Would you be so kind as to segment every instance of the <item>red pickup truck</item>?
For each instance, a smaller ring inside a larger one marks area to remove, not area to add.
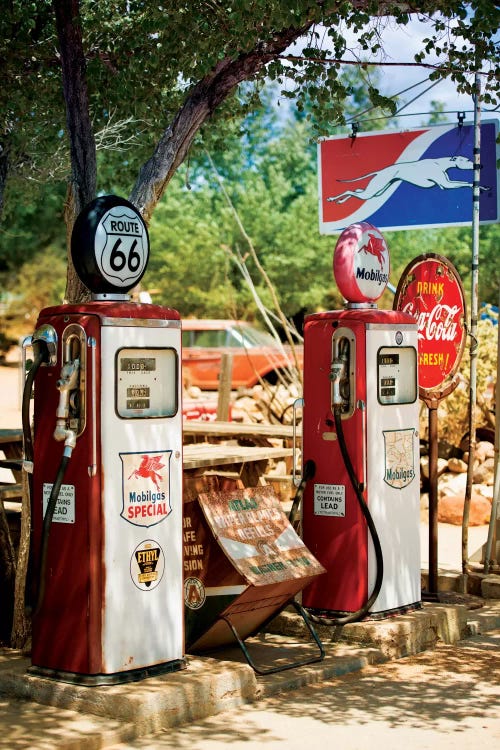
[[[182,360],[184,381],[188,385],[194,385],[206,390],[217,390],[222,354],[227,353],[232,354],[232,388],[251,387],[264,379],[274,385],[278,381],[281,373],[288,383],[296,370],[293,354],[289,346],[279,344],[270,334],[258,329],[248,322],[233,320],[206,320],[182,319]],[[296,350],[299,367],[303,364],[303,345],[296,345]]]

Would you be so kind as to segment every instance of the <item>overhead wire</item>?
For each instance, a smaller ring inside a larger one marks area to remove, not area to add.
[[[366,123],[382,120],[392,119],[398,117],[412,117],[433,115],[431,111],[403,113],[404,110],[427,93],[442,81],[440,80],[433,82],[416,96],[406,103],[392,115],[383,115],[375,117],[362,119],[363,115],[367,114],[379,108],[379,105],[374,105],[353,116],[349,117],[345,122],[346,125]],[[387,98],[396,99],[411,90],[429,81],[428,77],[423,80],[416,83],[392,95]],[[439,114],[456,114],[458,109],[440,111]],[[498,112],[500,109],[500,104],[496,107],[488,110],[483,109],[483,112]],[[466,113],[474,113],[473,109],[465,110]],[[459,111],[464,111],[461,107]]]

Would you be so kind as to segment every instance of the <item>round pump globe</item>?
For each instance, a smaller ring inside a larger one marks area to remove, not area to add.
[[[369,303],[377,301],[383,293],[388,283],[390,270],[390,259],[389,252],[385,239],[378,229],[367,222],[360,222],[351,225],[344,230],[338,238],[334,252],[333,263],[333,271],[335,280],[340,291],[347,302],[356,303]]]
[[[129,201],[114,195],[105,195],[95,199],[84,208],[75,221],[71,241],[71,250],[74,267],[81,281],[94,293],[125,293],[139,283],[146,270],[149,257],[149,240],[147,228],[138,210]]]

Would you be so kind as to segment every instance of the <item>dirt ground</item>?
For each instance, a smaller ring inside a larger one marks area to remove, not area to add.
[[[0,366],[0,428],[21,428],[21,395],[22,389],[21,372],[20,368],[15,362],[7,366]]]

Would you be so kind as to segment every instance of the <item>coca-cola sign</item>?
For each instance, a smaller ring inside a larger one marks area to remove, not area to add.
[[[433,254],[424,254],[410,262],[403,273],[397,288],[393,308],[408,313],[418,322],[418,372],[420,396],[424,399],[441,399],[453,390],[457,383],[454,377],[458,369],[464,349],[466,333],[465,324],[465,303],[462,283],[454,266],[444,257]]]

